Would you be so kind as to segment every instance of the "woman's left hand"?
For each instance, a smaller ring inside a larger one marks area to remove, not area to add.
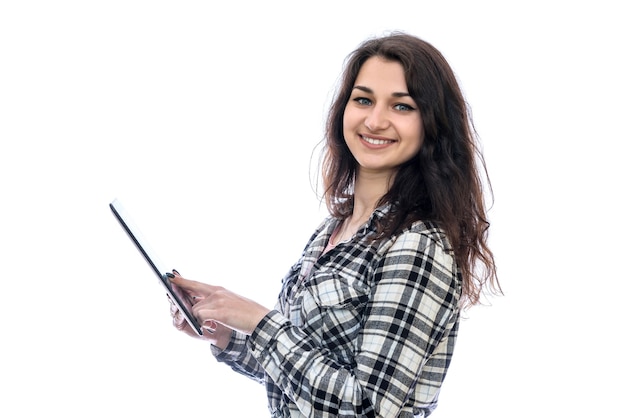
[[[270,310],[255,302],[234,293],[222,287],[210,285],[203,283],[185,279],[177,275],[169,280],[188,294],[189,298],[193,302],[192,313],[204,327],[210,330],[213,328],[211,320],[248,335],[251,334],[262,319]]]

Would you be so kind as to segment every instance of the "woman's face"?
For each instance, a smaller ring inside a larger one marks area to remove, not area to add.
[[[415,102],[409,95],[402,65],[398,62],[385,60],[379,57],[371,57],[362,66],[355,81],[351,95],[344,112],[343,121],[344,137],[347,145],[359,165],[359,174],[368,173],[393,176],[399,166],[414,157],[422,145],[424,136],[421,115]]]

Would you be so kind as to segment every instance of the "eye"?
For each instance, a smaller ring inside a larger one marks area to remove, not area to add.
[[[367,106],[372,104],[370,103],[372,103],[370,99],[363,97],[357,97],[353,99],[357,104]]]
[[[404,112],[406,112],[415,110],[415,108],[409,105],[403,103],[399,103],[394,106],[395,109]]]

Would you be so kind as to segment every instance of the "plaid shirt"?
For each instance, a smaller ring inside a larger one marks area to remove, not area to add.
[[[266,384],[271,417],[426,417],[435,409],[440,388],[449,366],[458,330],[461,280],[447,237],[432,223],[417,222],[393,238],[369,242],[375,232],[374,219],[388,214],[389,205],[376,210],[351,241],[322,254],[339,220],[330,217],[316,230],[306,247],[301,259],[284,278],[277,306],[260,323],[250,337],[234,332],[228,347],[222,351],[212,348],[218,360],[231,366],[234,370]]]

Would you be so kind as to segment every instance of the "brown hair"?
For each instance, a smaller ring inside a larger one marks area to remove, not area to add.
[[[395,33],[381,37],[367,40],[348,56],[339,88],[331,105],[326,126],[326,139],[322,162],[323,196],[331,215],[344,219],[352,213],[353,189],[357,165],[345,142],[343,131],[343,115],[357,76],[364,62],[374,56],[400,63],[404,68],[407,87],[421,114],[424,127],[424,142],[418,154],[400,167],[387,193],[378,204],[392,203],[392,210],[379,226],[379,237],[389,237],[418,220],[432,221],[444,230],[450,241],[463,278],[463,304],[469,306],[479,303],[484,286],[496,293],[501,293],[493,255],[487,244],[489,223],[486,216],[482,184],[478,164],[484,169],[486,184],[491,187],[482,155],[478,148],[469,110],[451,67],[441,53],[428,42],[404,33]]]

